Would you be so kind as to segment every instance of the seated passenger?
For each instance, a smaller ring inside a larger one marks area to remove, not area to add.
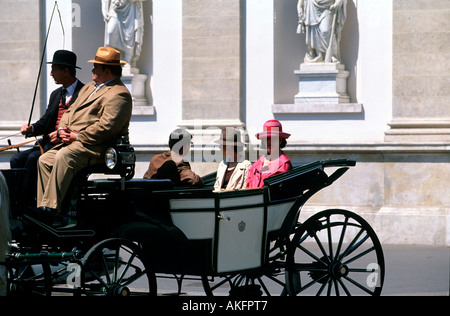
[[[241,140],[241,132],[237,129],[232,128],[222,129],[221,139],[215,141],[222,145],[222,152],[224,160],[219,165],[217,172],[216,181],[214,185],[214,191],[229,190],[235,190],[244,189],[247,181],[247,174],[248,168],[252,165],[249,161],[244,159],[243,148],[244,144]]]
[[[275,175],[283,173],[292,169],[292,165],[290,159],[285,155],[281,149],[285,147],[287,143],[286,139],[290,137],[290,134],[283,132],[281,123],[277,120],[268,120],[263,127],[263,132],[256,134],[256,137],[262,141],[262,147],[266,150],[266,154],[260,157],[249,169],[247,179],[246,188],[260,188],[264,187],[264,182],[263,180]]]
[[[149,165],[148,169],[144,175],[144,179],[170,179],[176,185],[182,185],[201,186],[203,183],[199,175],[195,174],[191,169],[190,163],[183,158],[189,153],[191,143],[192,135],[183,129],[176,129],[171,134],[168,143],[170,150],[161,154],[154,156]]]

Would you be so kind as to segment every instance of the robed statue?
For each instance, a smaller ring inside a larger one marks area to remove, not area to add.
[[[341,35],[342,29],[346,19],[346,15],[347,0],[299,0],[297,6],[299,19],[297,33],[305,33],[306,39],[307,51],[305,57],[305,63],[316,63],[320,62],[333,63],[341,63],[339,44],[340,46]]]
[[[144,20],[143,17],[143,7],[142,0],[102,0],[102,13],[106,24],[105,29],[105,46],[110,46],[116,48],[122,53],[123,59],[129,63],[134,68],[141,52],[143,41]]]

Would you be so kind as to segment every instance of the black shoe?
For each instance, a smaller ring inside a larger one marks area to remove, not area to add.
[[[65,219],[60,213],[55,213],[57,214],[54,214],[51,220],[51,226],[55,228],[59,228],[63,227],[67,225],[67,221]]]
[[[46,207],[39,207],[37,208],[30,208],[27,213],[31,216],[39,220],[47,223],[51,221],[53,217],[57,214],[57,210]]]
[[[62,227],[67,225],[67,220],[55,209],[50,208],[46,207],[37,207],[39,208],[35,208],[29,209],[29,215],[38,220],[50,226],[52,226],[56,228]]]

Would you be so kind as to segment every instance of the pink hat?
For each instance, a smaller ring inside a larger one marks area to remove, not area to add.
[[[256,134],[257,139],[268,137],[277,137],[286,139],[290,137],[292,135],[291,134],[283,132],[281,123],[277,120],[267,120],[263,127],[263,132],[261,132]]]

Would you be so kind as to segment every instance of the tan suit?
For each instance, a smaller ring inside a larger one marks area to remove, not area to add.
[[[251,164],[248,160],[244,160],[244,161],[237,164],[231,176],[225,189],[222,189],[222,185],[224,181],[225,175],[227,171],[227,164],[222,161],[219,165],[217,172],[216,181],[214,185],[214,191],[229,190],[236,190],[245,189],[247,178],[247,172]]]
[[[47,207],[60,210],[61,203],[74,176],[79,171],[89,165],[102,162],[104,154],[108,147],[115,144],[116,140],[123,135],[128,135],[128,130],[132,109],[132,99],[128,90],[118,78],[109,82],[94,94],[94,82],[87,84],[80,90],[78,98],[62,117],[59,126],[62,128],[69,127],[78,134],[78,140],[69,145],[59,144],[40,157],[38,165],[38,184],[37,207]]]

